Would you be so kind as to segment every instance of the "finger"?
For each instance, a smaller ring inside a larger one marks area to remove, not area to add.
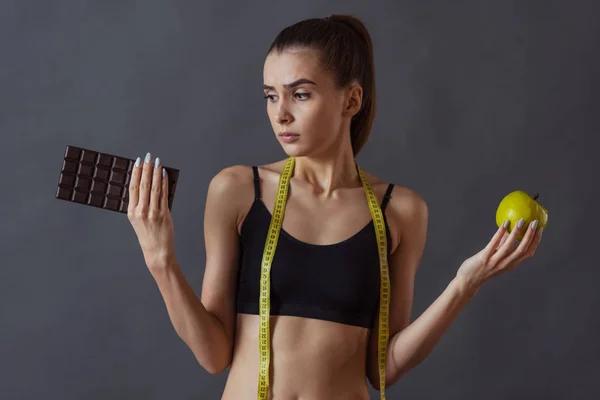
[[[169,186],[169,178],[166,170],[163,166],[162,171],[162,182],[161,203],[161,210],[166,213],[169,208],[168,208]]]
[[[509,237],[509,233],[505,232],[498,246],[495,250],[497,251],[505,242],[508,238]]]
[[[508,237],[502,245],[495,254],[491,258],[492,263],[496,264],[500,260],[504,259],[508,255],[512,253],[512,251],[515,247],[515,243],[519,234],[523,228],[523,226],[519,226],[520,223],[524,225],[524,219],[522,219],[513,227],[512,231]]]
[[[537,230],[533,223],[536,221],[532,221],[528,226],[524,236],[520,243],[507,259],[509,263],[514,261],[521,262],[526,258],[528,251],[531,246],[532,242],[536,235]]]
[[[162,187],[161,170],[162,165],[161,164],[159,157],[157,157],[154,163],[154,167],[152,173],[152,179],[150,195],[150,208],[149,212],[151,215],[160,212],[160,199]]]
[[[535,253],[538,247],[541,240],[542,234],[542,229],[540,228],[538,229],[537,229],[530,245],[528,248],[525,258],[531,258]]]
[[[506,240],[510,235],[507,231],[506,233],[505,231],[504,236],[502,236],[502,240],[501,240],[499,245],[497,246],[500,247],[506,242]]]
[[[152,177],[153,165],[150,163],[151,159],[151,154],[152,153],[148,152],[144,161],[141,175],[141,179],[139,193],[139,198],[138,207],[142,210],[148,211],[149,206],[150,194],[150,190]]]
[[[141,158],[137,156],[136,162],[132,171],[129,186],[129,194],[128,213],[130,212],[137,206],[139,198],[139,189],[141,172],[141,168],[139,168],[141,164]]]
[[[484,250],[486,253],[490,253],[497,249],[500,245],[500,241],[501,241],[506,232],[506,228],[507,224],[506,222],[500,226],[495,234],[487,245]]]

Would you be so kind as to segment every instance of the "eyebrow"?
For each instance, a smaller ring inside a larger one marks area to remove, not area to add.
[[[310,80],[305,78],[302,78],[287,84],[282,85],[286,88],[293,88],[302,84],[309,84],[316,85],[316,83]],[[272,86],[267,85],[263,85],[263,89],[266,90],[274,90],[274,87]]]

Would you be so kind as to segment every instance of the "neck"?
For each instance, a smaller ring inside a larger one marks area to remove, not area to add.
[[[341,145],[337,145],[321,154],[296,157],[293,177],[309,182],[314,188],[315,194],[325,198],[331,197],[336,189],[356,187],[361,185],[361,183],[348,134],[348,140]]]

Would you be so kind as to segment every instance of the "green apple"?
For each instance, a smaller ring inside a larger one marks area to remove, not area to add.
[[[537,192],[533,198],[527,193],[521,190],[517,190],[510,193],[505,196],[500,203],[497,209],[496,216],[496,221],[498,228],[507,220],[511,221],[508,227],[508,232],[512,231],[518,221],[523,217],[524,221],[523,228],[516,238],[521,241],[530,223],[536,219],[538,222],[538,229],[541,227],[546,228],[548,217],[548,212],[537,200],[539,196]]]

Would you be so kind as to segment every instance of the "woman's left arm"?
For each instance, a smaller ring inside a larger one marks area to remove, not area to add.
[[[519,264],[532,257],[542,237],[530,228],[519,245],[515,246],[518,233],[522,228],[515,227],[510,235],[506,232],[505,226],[501,226],[486,247],[476,254],[463,262],[454,278],[443,292],[417,319],[410,323],[410,318],[412,310],[414,279],[425,245],[428,220],[428,212],[426,203],[418,194],[409,191],[409,196],[397,195],[396,200],[388,205],[388,217],[401,231],[400,244],[390,257],[389,264],[391,292],[389,310],[389,336],[386,373],[386,387],[393,385],[405,373],[419,364],[429,355],[462,310],[478,291],[482,284],[492,277],[514,268]],[[377,330],[376,325],[372,331],[368,368],[368,378],[374,388],[379,390],[379,382],[377,358]]]

